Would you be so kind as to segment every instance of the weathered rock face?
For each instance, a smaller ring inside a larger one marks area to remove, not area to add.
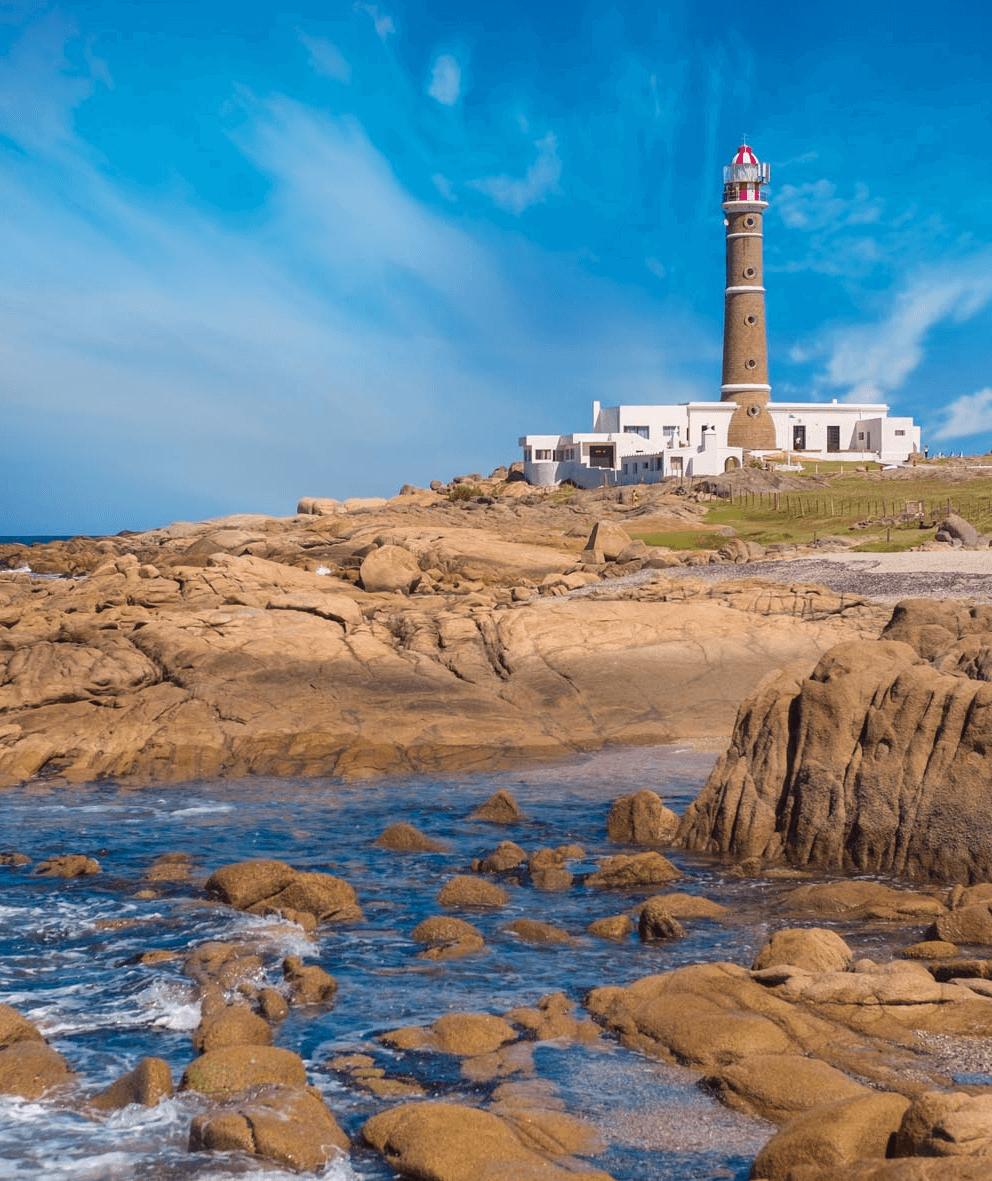
[[[643,790],[637,793],[617,799],[611,808],[607,821],[607,831],[610,840],[617,843],[667,845],[676,834],[679,822],[677,815],[665,805],[656,792]]]
[[[384,1156],[388,1164],[402,1174],[421,1178],[425,1181],[575,1181],[578,1163],[567,1158],[558,1164],[528,1144],[510,1122],[492,1113],[451,1103],[432,1103],[403,1104],[376,1115],[362,1127],[364,1139]],[[599,1170],[577,1172],[586,1181],[610,1181],[609,1176]]]
[[[578,518],[572,508],[537,507],[533,520],[517,503],[487,506],[484,521],[429,493],[430,506],[409,495],[380,506],[338,505],[333,516],[307,515],[295,519],[239,518],[0,555],[0,563],[29,559],[35,569],[86,575],[41,583],[24,573],[0,576],[0,787],[39,776],[72,783],[106,777],[143,783],[246,774],[367,776],[423,769],[490,768],[564,755],[612,742],[645,743],[729,734],[738,703],[766,671],[796,657],[813,660],[841,636],[863,634],[871,608],[822,590],[751,583],[730,588],[672,579],[641,588],[594,586],[601,573],[582,568],[581,543],[607,504],[594,500]],[[626,570],[650,565],[648,547],[632,543],[617,520]],[[586,586],[597,598],[568,597]]]
[[[173,1093],[172,1075],[168,1064],[161,1058],[146,1057],[130,1072],[119,1079],[109,1087],[89,1099],[90,1105],[100,1110],[114,1110],[133,1104],[153,1106]]]
[[[222,867],[212,874],[205,885],[208,895],[218,898],[239,909],[258,914],[283,914],[291,918],[299,914],[311,915],[317,922],[334,923],[359,920],[363,916],[354,889],[345,881],[328,874],[299,872],[281,861],[251,860]]]
[[[317,1172],[331,1159],[347,1152],[350,1146],[348,1139],[317,1092],[297,1086],[270,1085],[255,1090],[250,1097],[243,1097],[195,1117],[191,1127],[189,1145],[190,1151],[240,1151],[272,1161],[298,1171]]]
[[[705,788],[683,818],[677,842],[686,848],[743,857],[787,858],[792,864],[899,874],[928,880],[983,881],[992,876],[992,833],[987,824],[990,783],[987,752],[992,734],[992,686],[984,679],[992,637],[992,612],[987,608],[911,600],[898,605],[881,639],[873,643],[845,643],[828,651],[808,676],[793,667],[765,680],[741,708],[730,747],[720,759]]]

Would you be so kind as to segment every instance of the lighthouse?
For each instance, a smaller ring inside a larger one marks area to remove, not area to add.
[[[768,410],[771,389],[768,374],[762,256],[763,212],[768,206],[761,189],[770,179],[770,166],[759,162],[749,145],[742,143],[724,174],[723,207],[726,227],[726,271],[723,362],[721,401],[736,403],[738,407],[729,424],[728,446],[759,451],[776,449],[775,424]]]

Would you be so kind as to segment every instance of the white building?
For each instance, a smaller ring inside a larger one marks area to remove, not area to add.
[[[651,483],[667,478],[715,475],[741,466],[746,459],[743,448],[727,446],[729,422],[738,405],[730,401],[702,401],[663,405],[622,405],[604,408],[594,401],[592,431],[560,435],[528,435],[520,438],[526,479],[537,486],[551,486],[568,480],[581,487]],[[751,452],[747,455],[789,465],[818,460],[876,461],[886,464],[903,464],[920,448],[920,428],[909,418],[889,417],[886,404],[771,402],[765,404],[775,426],[777,452]]]
[[[723,202],[726,248],[723,375],[720,400],[666,405],[621,405],[604,408],[594,401],[592,432],[564,435],[528,435],[521,438],[526,479],[535,485],[550,486],[568,479],[581,487],[654,482],[667,478],[713,475],[739,467],[751,456],[793,465],[794,461],[843,459],[901,464],[920,448],[920,429],[908,418],[890,418],[885,404],[773,403],[768,375],[762,254],[764,190],[770,179],[770,166],[760,163],[748,144],[741,144],[724,175]]]

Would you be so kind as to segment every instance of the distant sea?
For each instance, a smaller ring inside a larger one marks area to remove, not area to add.
[[[0,535],[0,545],[13,544],[18,544],[29,545],[48,542],[69,540],[78,535]]]

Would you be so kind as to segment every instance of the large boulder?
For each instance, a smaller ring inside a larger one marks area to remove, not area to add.
[[[667,859],[656,851],[632,855],[617,855],[605,858],[586,880],[587,886],[603,889],[649,889],[655,885],[677,880],[682,876],[679,870]]]
[[[370,592],[392,592],[407,593],[415,587],[421,576],[421,571],[416,558],[409,550],[396,545],[386,544],[374,549],[363,559],[360,569],[360,576],[363,588]]]
[[[362,1135],[369,1144],[381,1153],[390,1167],[402,1175],[419,1178],[423,1181],[576,1181],[577,1162],[566,1158],[560,1165],[528,1145],[511,1123],[492,1113],[458,1104],[423,1102],[395,1107],[372,1117],[362,1128]],[[597,1169],[579,1172],[584,1181],[611,1181],[608,1175]]]
[[[293,1086],[270,1085],[255,1089],[252,1093],[196,1116],[190,1126],[189,1151],[241,1152],[268,1160],[299,1172],[317,1173],[334,1157],[347,1153],[350,1146],[349,1140],[316,1090]]]
[[[610,810],[607,820],[607,831],[609,839],[616,843],[635,845],[668,845],[678,830],[679,818],[672,810],[666,807],[657,793],[645,788],[634,794],[622,797],[615,801]]]
[[[904,1116],[895,1141],[892,1156],[959,1157],[978,1155],[987,1159],[992,1157],[992,1095],[957,1092],[927,1092],[915,1100]]]
[[[868,1158],[885,1158],[899,1128],[903,1116],[911,1103],[901,1095],[868,1091],[864,1094],[819,1105],[791,1120],[762,1148],[754,1162],[751,1176],[768,1181],[788,1181],[802,1165],[831,1166],[850,1164]]]
[[[844,971],[851,965],[853,958],[850,948],[836,933],[824,928],[791,928],[775,932],[769,941],[759,951],[753,965],[754,969],[759,970],[778,965],[791,965],[813,972]]]
[[[362,914],[354,889],[346,882],[329,874],[297,871],[284,862],[271,860],[251,860],[225,866],[214,872],[206,883],[206,894],[220,899],[239,909],[258,914],[277,914],[287,912],[300,912],[313,915],[318,922],[336,923],[360,920]]]
[[[509,902],[509,894],[505,889],[482,878],[469,875],[458,875],[445,883],[438,894],[437,901],[440,906],[450,909],[486,909],[503,907]]]
[[[299,1087],[306,1087],[306,1072],[301,1056],[288,1050],[271,1046],[240,1045],[224,1047],[208,1051],[189,1064],[183,1074],[179,1089],[196,1091],[212,1097],[225,1098],[252,1087],[271,1084]]]
[[[600,520],[595,523],[587,539],[585,549],[589,551],[601,553],[604,559],[608,561],[615,561],[631,543],[631,538],[622,527],[609,520]]]
[[[39,1098],[46,1093],[71,1081],[73,1074],[64,1057],[43,1041],[24,1039],[0,1048],[0,1094],[12,1095],[31,1100]]]
[[[871,1093],[868,1088],[852,1079],[845,1073],[820,1060],[796,1054],[756,1054],[720,1068],[701,1080],[702,1087],[733,1109],[780,1124],[822,1104]]]
[[[986,748],[992,725],[992,683],[973,678],[971,664],[948,673],[935,667],[936,653],[948,655],[966,632],[990,627],[987,610],[900,603],[882,641],[840,644],[826,653],[807,677],[792,669],[766,680],[740,710],[732,742],[681,823],[677,843],[688,849],[741,857],[788,858],[793,864],[871,873],[900,873],[920,879],[981,882],[992,877],[992,832],[986,823],[988,792]]]

